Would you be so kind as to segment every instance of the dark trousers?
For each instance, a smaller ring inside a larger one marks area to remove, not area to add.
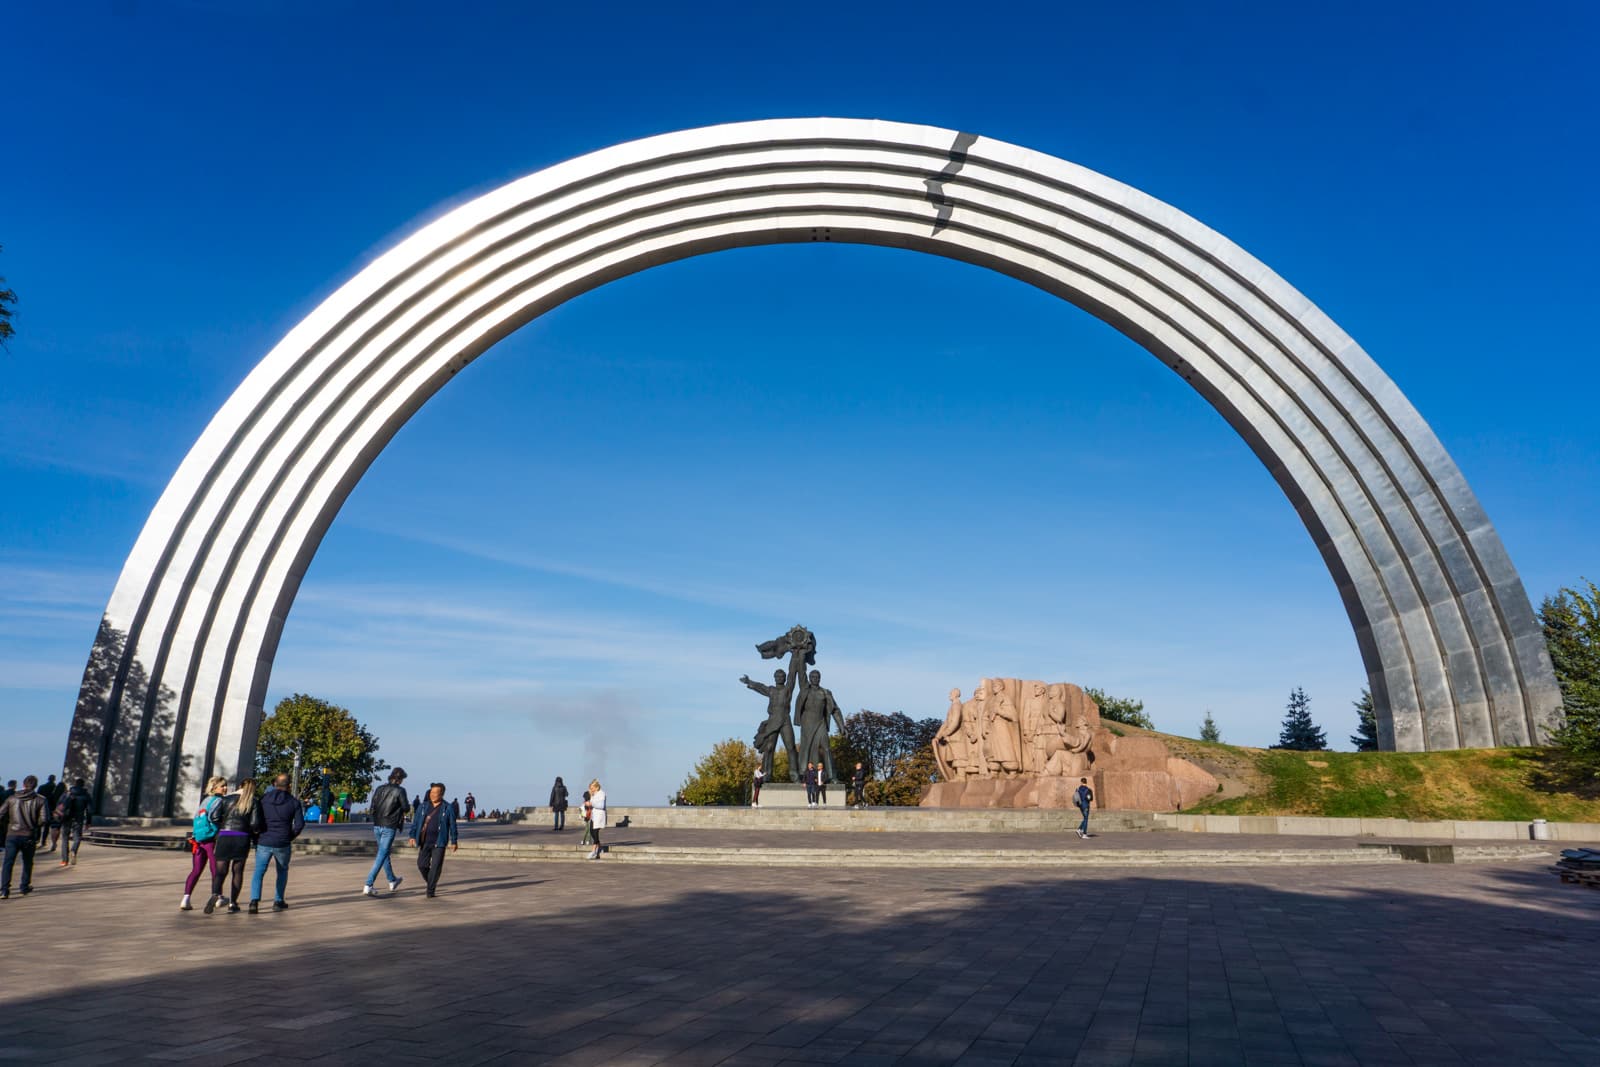
[[[807,803],[816,803],[818,796],[818,788],[816,784],[807,782],[806,787]]]
[[[69,862],[75,856],[81,845],[84,833],[84,822],[65,822],[62,827],[61,840],[61,862]]]
[[[18,854],[22,859],[22,871],[19,889],[25,894],[31,891],[32,876],[37,842],[32,836],[7,836],[4,845],[3,868],[0,868],[0,888],[9,893],[11,885],[14,865]]]
[[[559,808],[553,810],[553,829],[557,831],[564,829],[565,817],[565,808]]]
[[[1079,807],[1082,815],[1082,820],[1079,829],[1079,833],[1087,833],[1090,809],[1087,805]]]
[[[426,841],[419,844],[418,859],[418,870],[426,878],[427,896],[431,897],[435,895],[436,887],[443,870],[446,847],[430,841]]]

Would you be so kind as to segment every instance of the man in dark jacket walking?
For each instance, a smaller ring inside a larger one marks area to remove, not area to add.
[[[864,788],[867,776],[863,763],[858,761],[855,766],[851,780],[851,791],[854,797],[854,804],[861,807],[864,802]]]
[[[290,775],[280,773],[260,801],[266,828],[259,835],[251,887],[249,913],[257,914],[267,865],[274,860],[277,865],[274,910],[284,910],[288,907],[285,898],[292,842],[304,829],[304,814],[299,802],[290,791]]]
[[[403,768],[395,767],[390,774],[387,783],[379,787],[373,794],[370,807],[377,847],[377,855],[365,881],[363,894],[374,895],[374,883],[381,870],[386,875],[390,892],[396,892],[403,880],[393,872],[391,852],[395,838],[404,825],[408,801],[402,784],[407,776]]]
[[[553,832],[559,832],[564,828],[565,814],[569,804],[568,798],[569,794],[561,776],[557,776],[551,791],[549,803],[553,816]]]
[[[423,804],[414,815],[409,843],[418,847],[418,868],[427,880],[426,896],[434,899],[438,881],[442,873],[445,845],[453,851],[458,849],[456,816],[453,802],[447,803],[444,798],[446,786],[437,782],[431,785]]]
[[[22,872],[20,882],[20,893],[25,896],[32,892],[32,875],[36,846],[42,832],[48,827],[49,813],[45,800],[36,790],[37,776],[29,775],[23,781],[21,789],[9,797],[0,809],[0,834],[4,839],[3,867],[0,867],[0,899],[9,899],[14,863],[19,854],[22,858]]]
[[[61,854],[60,867],[67,867],[74,864],[86,828],[91,818],[92,799],[86,788],[84,779],[78,778],[56,806],[61,826]]]

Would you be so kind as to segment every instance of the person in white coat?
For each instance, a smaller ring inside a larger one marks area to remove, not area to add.
[[[606,802],[605,794],[597,778],[589,784],[590,802],[592,809],[593,849],[587,858],[591,860],[598,860],[602,857],[601,831],[607,827]]]

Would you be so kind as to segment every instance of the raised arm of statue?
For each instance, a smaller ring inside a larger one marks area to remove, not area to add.
[[[741,676],[740,681],[749,688],[765,696],[770,696],[773,691],[773,687],[753,681],[747,675]]]

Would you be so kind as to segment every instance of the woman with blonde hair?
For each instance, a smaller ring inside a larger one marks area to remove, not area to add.
[[[201,875],[208,865],[213,879],[216,874],[215,846],[218,828],[215,812],[227,790],[227,780],[221,776],[214,776],[208,780],[200,807],[195,816],[192,833],[193,866],[185,884],[185,889],[180,905],[180,910],[192,910],[191,895]]]
[[[597,860],[601,858],[603,847],[601,843],[601,832],[607,825],[605,794],[597,778],[590,783],[589,800],[592,809],[591,818],[593,833],[593,850],[587,858],[591,860]]]
[[[231,889],[228,911],[233,914],[240,911],[237,901],[243,886],[244,864],[250,850],[252,838],[266,827],[253,777],[241,781],[238,791],[223,798],[214,814],[219,828],[215,846],[215,865],[211,893],[203,910],[209,915],[222,900],[224,883],[231,873]]]

